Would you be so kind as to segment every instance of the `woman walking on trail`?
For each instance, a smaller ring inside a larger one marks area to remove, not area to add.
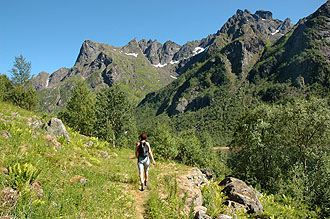
[[[139,136],[140,140],[140,141],[136,143],[135,155],[138,159],[137,164],[138,164],[139,174],[141,186],[141,191],[144,191],[145,186],[147,186],[148,178],[148,171],[150,163],[150,157],[154,166],[156,163],[153,157],[152,150],[151,152],[150,144],[145,140],[147,140],[147,136],[146,133],[143,133]],[[144,178],[143,176],[145,175],[145,180],[142,179]],[[144,171],[144,175],[143,173]]]

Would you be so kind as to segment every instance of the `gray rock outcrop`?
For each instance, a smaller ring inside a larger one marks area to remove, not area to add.
[[[225,188],[221,191],[228,197],[227,200],[227,205],[235,209],[243,207],[245,210],[246,208],[247,213],[253,214],[257,214],[263,211],[263,207],[260,201],[257,196],[257,194],[253,189],[253,188],[249,186],[244,182],[241,180],[232,177],[228,177],[221,181],[219,185],[224,187]]]
[[[56,118],[51,118],[51,119],[48,123],[44,125],[44,127],[48,134],[52,136],[57,137],[65,136],[67,138],[68,142],[70,142],[70,138],[68,132],[67,132],[65,127],[61,120]]]

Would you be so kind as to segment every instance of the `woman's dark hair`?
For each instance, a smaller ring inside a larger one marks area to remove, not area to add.
[[[146,140],[147,138],[147,134],[145,133],[143,133],[139,136],[140,140]]]

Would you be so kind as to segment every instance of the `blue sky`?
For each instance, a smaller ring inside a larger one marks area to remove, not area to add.
[[[162,43],[171,40],[181,45],[188,41],[201,39],[210,34],[217,32],[226,21],[239,9],[246,9],[253,13],[257,10],[270,10],[273,14],[273,18],[283,20],[289,16],[294,24],[301,18],[305,17],[317,10],[327,0],[279,0],[275,1],[259,0],[226,0],[169,0],[165,1],[149,0],[115,0],[95,0],[91,1],[83,0],[0,0],[0,73],[9,75],[8,71],[12,68],[15,56],[22,55],[33,64],[31,74],[35,75],[42,71],[51,73],[62,67],[73,67],[83,41],[88,39],[117,46],[123,46],[132,39],[136,37],[140,40],[144,38],[156,40]]]

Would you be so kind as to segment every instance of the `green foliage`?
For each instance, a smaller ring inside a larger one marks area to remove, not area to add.
[[[110,88],[105,88],[101,90],[97,93],[96,99],[96,121],[94,126],[95,136],[103,139],[113,143],[113,146],[123,146],[134,145],[134,141],[136,137],[136,128],[135,119],[133,115],[133,110],[132,106],[124,92],[120,88],[119,86],[115,85]]]
[[[165,185],[166,191],[163,193],[167,195],[165,199],[160,198],[159,193],[155,192],[151,192],[151,196],[147,203],[147,207],[146,218],[171,218],[169,219],[179,218],[194,219],[193,214],[185,215],[183,211],[183,208],[186,203],[187,198],[187,194],[184,194],[183,198],[180,198],[176,178],[168,175],[165,175],[161,183]],[[193,202],[192,205],[193,207]]]
[[[34,182],[42,170],[35,167],[30,163],[26,163],[22,164],[18,163],[16,163],[11,166],[9,166],[8,171],[10,179],[9,180],[8,184],[14,188],[15,189],[20,191],[25,188],[29,184]]]
[[[225,212],[226,208],[225,204],[226,199],[225,195],[221,192],[222,189],[218,184],[217,182],[210,182],[210,184],[206,185],[202,188],[203,203],[206,208],[207,208],[207,212],[206,212],[209,216],[213,218]]]
[[[258,87],[256,93],[257,91],[256,97],[261,99],[263,102],[267,103],[271,103],[284,104],[288,102],[293,100],[297,96],[302,96],[300,91],[292,86],[290,83],[281,83],[265,82],[263,81]],[[303,83],[303,78],[301,77],[302,82],[300,83]]]
[[[89,136],[93,134],[94,125],[95,121],[95,105],[96,99],[93,92],[89,90],[85,81],[81,81],[77,83],[77,84],[66,106],[65,110],[61,116],[67,125],[71,126],[75,130],[80,132],[80,133],[85,135],[89,135]]]
[[[15,57],[14,65],[11,71],[10,72],[12,75],[12,79],[15,83],[22,84],[24,83],[31,78],[31,74],[30,76],[31,70],[31,62],[27,62],[23,56],[22,57],[22,53],[19,57]]]
[[[0,74],[0,101],[7,101],[9,99],[10,93],[13,88],[13,84],[6,75],[4,75]]]
[[[287,219],[304,218],[318,218],[318,217],[317,213],[312,211],[308,210],[308,206],[297,202],[291,198],[284,195],[280,196],[269,195],[263,194],[260,200],[264,209],[264,212],[259,215],[260,217],[269,218]]]
[[[9,100],[14,104],[20,107],[29,110],[35,110],[38,104],[37,92],[36,91],[33,87],[27,87],[27,88],[21,85],[17,85],[11,90],[9,96]]]
[[[170,128],[168,125],[164,124],[159,124],[151,130],[150,134],[149,132],[150,137],[150,141],[152,145],[153,153],[155,159],[164,160],[171,160],[175,159],[178,154],[178,148],[177,150],[176,140],[177,140],[170,132]]]
[[[23,83],[17,84],[16,84],[9,80],[7,76],[5,75],[1,75],[0,73],[0,101],[9,101],[16,105],[20,107],[29,110],[33,110],[37,108],[38,102],[37,94],[36,90],[32,87],[27,85],[24,86]]]
[[[330,112],[328,103],[323,100],[312,98],[308,100],[296,100],[285,105],[261,105],[247,114],[242,120],[236,131],[232,145],[241,148],[240,152],[234,153],[229,163],[233,170],[234,175],[254,185],[258,185],[263,189],[273,193],[286,193],[291,195],[296,199],[309,203],[309,207],[322,206],[327,206],[324,195],[329,194],[329,189],[325,187],[325,180],[329,178],[324,176],[329,172],[327,163],[329,154],[330,132]],[[323,208],[324,214],[327,208]]]
[[[214,160],[215,162],[215,157],[213,151],[212,144],[208,144],[204,139],[204,145],[202,145],[200,141],[195,134],[196,133],[192,130],[187,130],[189,131],[184,131],[179,134],[178,137],[178,149],[179,153],[178,154],[177,159],[181,160],[184,164],[194,166],[205,167],[209,167]]]

